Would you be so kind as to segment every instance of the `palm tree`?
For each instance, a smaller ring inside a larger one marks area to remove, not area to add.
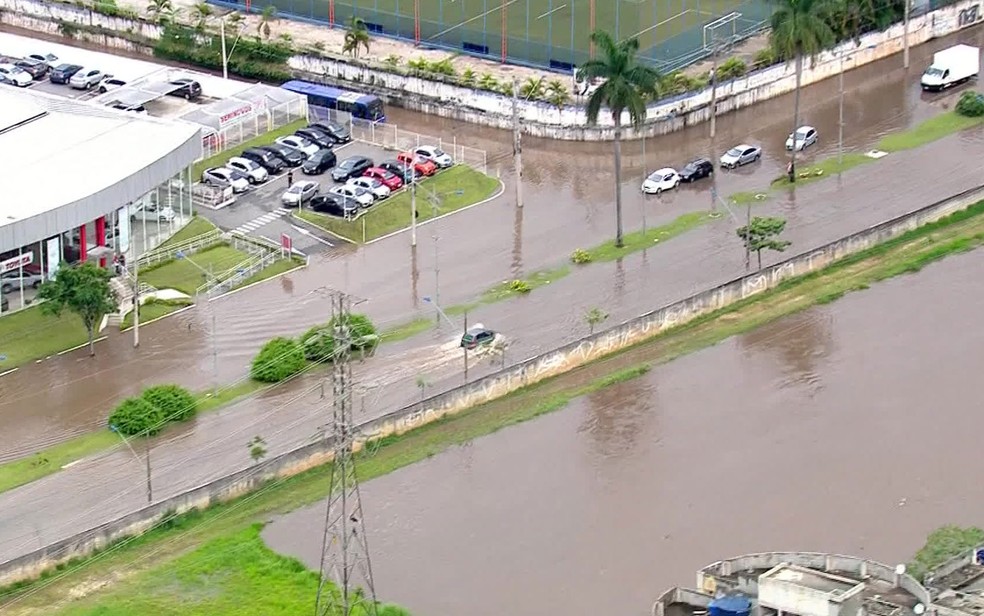
[[[344,36],[343,53],[352,54],[353,58],[358,58],[360,47],[364,47],[367,54],[370,49],[370,35],[367,27],[365,23],[361,18],[353,17],[349,27]]]
[[[653,69],[639,63],[636,55],[639,49],[639,39],[634,37],[616,43],[609,33],[599,30],[592,33],[590,38],[593,45],[600,53],[598,57],[584,63],[578,70],[578,78],[583,79],[602,79],[602,83],[589,97],[586,111],[589,124],[595,125],[603,105],[610,110],[615,125],[614,152],[616,196],[616,247],[623,247],[621,180],[621,144],[623,112],[628,111],[632,126],[639,126],[644,122],[646,115],[646,100],[659,89],[659,74]]]
[[[269,39],[271,32],[271,23],[277,20],[277,8],[273,5],[267,5],[260,14],[260,19],[257,25],[257,36],[262,35],[264,39]]]
[[[836,37],[832,29],[824,18],[831,13],[832,4],[831,0],[772,0],[778,7],[771,17],[770,43],[778,57],[786,61],[795,58],[796,80],[794,102],[793,133],[799,127],[799,114],[802,66],[804,55],[812,58],[835,43]],[[789,178],[791,182],[795,182],[796,147],[794,138]]]
[[[159,22],[174,10],[171,0],[151,0],[146,7],[146,11],[155,22]]]
[[[570,95],[568,90],[564,83],[556,79],[550,81],[547,85],[547,92],[546,96],[549,103],[561,110],[570,100]]]
[[[214,13],[212,6],[203,1],[195,4],[192,10],[192,17],[195,21],[195,28],[199,31],[204,31],[208,21],[212,17]]]

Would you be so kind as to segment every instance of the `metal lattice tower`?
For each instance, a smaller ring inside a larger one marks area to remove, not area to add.
[[[377,608],[368,543],[366,538],[361,499],[352,449],[354,440],[354,424],[352,416],[352,395],[353,387],[349,353],[352,341],[352,333],[348,326],[352,298],[340,292],[331,292],[333,334],[335,338],[333,371],[332,432],[325,435],[333,440],[334,459],[330,473],[329,494],[327,498],[319,584],[316,601],[316,616],[376,616]]]

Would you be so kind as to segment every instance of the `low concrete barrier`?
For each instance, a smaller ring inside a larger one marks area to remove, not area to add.
[[[537,382],[566,372],[609,354],[649,339],[660,333],[777,286],[785,280],[819,270],[838,259],[861,251],[963,209],[984,199],[984,186],[979,186],[798,255],[758,272],[744,276],[658,309],[559,348],[514,364],[488,376],[364,423],[357,427],[356,451],[372,440],[403,433],[500,397]],[[291,476],[331,460],[331,441],[313,443],[270,459],[258,465],[188,491],[68,539],[0,564],[0,586],[32,578],[69,560],[90,555],[118,540],[144,532],[173,512],[180,513],[236,498],[275,478]],[[903,587],[921,597],[921,585],[903,576]],[[829,565],[833,569],[847,569],[854,559]],[[894,571],[873,571],[871,575],[894,575]]]

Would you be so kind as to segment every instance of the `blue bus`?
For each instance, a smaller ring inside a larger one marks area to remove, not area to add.
[[[326,85],[297,80],[293,80],[282,84],[281,88],[306,96],[309,106],[331,109],[349,113],[354,117],[375,122],[385,122],[385,117],[382,100],[375,96],[348,91]]]

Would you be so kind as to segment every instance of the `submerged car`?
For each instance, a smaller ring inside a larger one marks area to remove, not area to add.
[[[679,173],[682,182],[690,183],[713,175],[714,169],[713,165],[708,159],[700,158],[689,162],[681,169]]]
[[[788,136],[785,145],[786,149],[791,151],[795,148],[797,151],[801,151],[816,143],[818,138],[817,130],[813,127],[809,126],[802,126]]]
[[[644,181],[641,188],[643,193],[650,194],[659,194],[664,191],[674,189],[680,184],[681,178],[674,169],[668,168],[664,168],[653,172]]]
[[[479,347],[491,344],[495,339],[497,335],[494,331],[486,328],[481,324],[477,324],[473,327],[468,329],[462,337],[460,343],[460,347],[467,350],[473,350]]]
[[[721,157],[720,162],[721,166],[727,169],[734,169],[743,165],[758,161],[761,157],[761,148],[757,146],[753,146],[746,144],[741,144],[730,149]]]

